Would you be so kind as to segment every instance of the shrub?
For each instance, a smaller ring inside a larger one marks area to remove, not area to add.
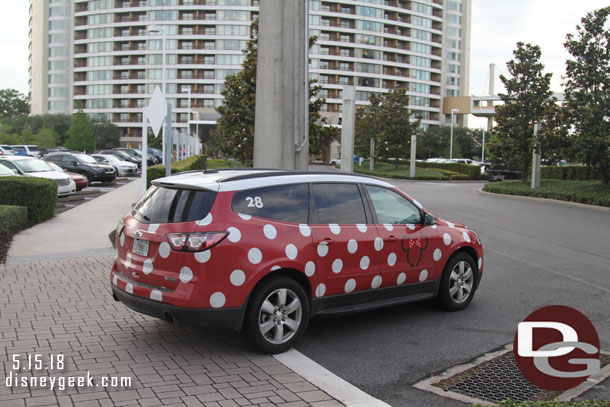
[[[18,229],[22,226],[27,222],[27,208],[22,206],[6,205],[0,205],[0,234],[5,234],[10,233]]]
[[[171,166],[171,174],[187,171],[203,169],[206,163],[206,157],[202,155],[196,155],[188,158],[184,160],[174,162]],[[165,166],[161,165],[156,165],[148,168],[147,181],[147,188],[150,187],[152,181],[156,179],[165,177]]]
[[[574,180],[600,180],[601,178],[599,172],[586,166],[566,166],[562,167],[541,167],[541,179]]]
[[[30,222],[38,223],[53,217],[56,206],[58,184],[54,181],[49,179],[29,177],[24,176],[18,177],[9,176],[7,177],[0,177],[0,205],[10,205],[23,206],[27,207],[27,217]]]
[[[478,180],[481,175],[481,167],[476,165],[457,163],[446,164],[430,162],[417,162],[415,166],[422,168],[436,168],[456,172],[467,175],[469,179]]]
[[[450,180],[470,180],[471,178],[464,174],[455,174],[450,176]]]

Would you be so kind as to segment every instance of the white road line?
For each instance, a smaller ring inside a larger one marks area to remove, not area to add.
[[[69,204],[65,203],[64,206],[67,207],[74,207],[77,205],[71,204]]]
[[[328,370],[299,352],[295,348],[281,354],[274,355],[275,360],[276,359],[299,375],[348,407],[390,407],[390,405],[371,396]]]

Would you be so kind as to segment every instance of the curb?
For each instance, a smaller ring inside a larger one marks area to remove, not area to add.
[[[489,192],[485,191],[481,187],[478,192],[485,195],[489,195],[493,196],[510,198],[524,200],[531,200],[540,202],[555,203],[586,209],[591,209],[604,212],[610,212],[610,208],[601,206],[593,205],[586,204],[568,201],[559,200],[548,198],[532,197],[519,195],[515,195],[496,193]]]

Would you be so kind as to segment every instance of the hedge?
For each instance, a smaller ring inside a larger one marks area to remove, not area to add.
[[[184,160],[174,162],[171,166],[171,174],[187,171],[203,169],[206,163],[206,157],[202,155],[197,155],[188,158]],[[152,181],[156,179],[165,177],[165,166],[161,165],[156,165],[148,168],[147,173],[147,188],[149,188]]]
[[[0,205],[0,234],[7,234],[12,232],[18,229],[22,226],[27,223],[27,208],[22,206],[6,205]]]
[[[480,179],[481,175],[481,167],[477,165],[466,164],[460,163],[451,163],[447,164],[431,162],[416,162],[416,166],[423,168],[435,168],[452,171],[467,175],[469,179],[476,180]]]
[[[562,167],[554,166],[552,167],[541,167],[541,179],[548,179],[571,180],[600,180],[601,177],[598,171],[586,166],[564,166]]]
[[[53,217],[56,208],[57,192],[58,186],[56,182],[50,179],[21,176],[8,176],[6,177],[0,177],[0,205],[14,205],[27,207],[27,217],[30,222],[38,223]]]

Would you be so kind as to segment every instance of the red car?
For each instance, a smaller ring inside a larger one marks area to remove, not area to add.
[[[79,191],[89,186],[89,182],[87,178],[83,175],[67,171],[60,167],[54,163],[50,161],[46,163],[51,166],[54,170],[65,173],[71,177],[75,183],[76,187],[76,191]]]
[[[171,321],[177,320],[193,324],[224,324],[244,332],[250,342],[264,351],[272,353],[285,351],[294,345],[304,333],[310,317],[342,314],[433,298],[447,310],[464,309],[472,300],[483,270],[483,249],[477,234],[463,225],[437,219],[417,202],[389,183],[370,177],[347,174],[264,170],[213,170],[206,172],[190,172],[153,181],[153,185],[128,214],[120,220],[117,230],[117,255],[113,263],[110,278],[114,298],[136,311]]]

